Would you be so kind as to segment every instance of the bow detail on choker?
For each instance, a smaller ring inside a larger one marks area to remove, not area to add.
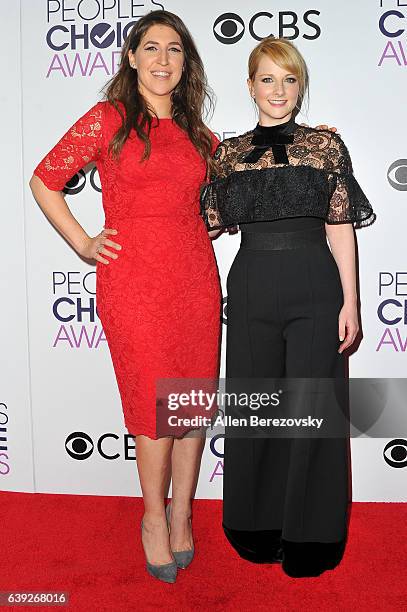
[[[250,145],[254,145],[254,149],[242,160],[246,163],[256,163],[270,147],[272,150],[275,164],[288,164],[289,162],[285,145],[294,143],[294,132],[297,127],[293,118],[287,122],[274,126],[262,126],[259,124],[253,129],[253,136]]]
[[[288,122],[274,126],[262,126],[258,123],[253,131],[253,136],[251,144],[258,147],[266,147],[268,148],[273,145],[281,145],[294,143],[294,133],[296,125],[294,119],[290,119]]]

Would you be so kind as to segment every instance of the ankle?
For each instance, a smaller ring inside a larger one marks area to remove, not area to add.
[[[190,501],[177,501],[171,500],[171,515],[179,517],[183,517],[190,518],[192,513],[192,509]]]
[[[146,529],[151,529],[157,527],[161,527],[164,523],[165,525],[166,521],[165,513],[164,511],[161,513],[157,513],[159,514],[146,512],[143,516],[143,524],[148,528]]]

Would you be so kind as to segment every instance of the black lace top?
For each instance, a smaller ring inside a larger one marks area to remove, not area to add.
[[[260,126],[242,135],[225,140],[219,145],[214,154],[217,165],[216,173],[211,176],[210,182],[203,187],[201,194],[201,212],[209,230],[233,225],[297,217],[318,217],[330,224],[353,223],[356,228],[372,224],[376,217],[369,202],[353,174],[351,160],[347,149],[340,136],[334,133],[301,126],[291,119],[286,123],[271,127]]]

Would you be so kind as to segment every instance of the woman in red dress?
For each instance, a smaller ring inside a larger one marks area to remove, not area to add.
[[[97,260],[97,305],[111,354],[121,398],[126,427],[136,438],[137,463],[145,507],[142,528],[142,538],[149,573],[166,582],[175,582],[177,567],[185,567],[192,560],[193,548],[190,515],[205,436],[159,437],[156,427],[156,380],[164,378],[216,378],[218,373],[221,295],[217,268],[211,243],[199,210],[199,189],[205,179],[217,141],[201,119],[207,93],[205,76],[201,60],[190,34],[179,18],[165,11],[154,11],[140,19],[132,29],[123,47],[120,69],[108,86],[106,100],[96,104],[73,125],[36,168],[30,183],[34,196],[49,219],[81,256]],[[102,185],[105,228],[98,236],[91,238],[72,215],[61,192],[68,180],[88,162],[96,162]],[[164,500],[171,475],[173,493],[169,532],[166,519]]]

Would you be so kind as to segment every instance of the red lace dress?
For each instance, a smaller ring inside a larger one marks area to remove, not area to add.
[[[219,278],[212,246],[199,211],[199,189],[205,178],[205,164],[186,134],[170,119],[161,119],[151,130],[151,157],[140,163],[144,145],[133,132],[125,143],[118,161],[113,161],[107,152],[109,142],[121,123],[119,113],[107,102],[99,102],[74,124],[33,171],[50,190],[62,190],[69,179],[81,168],[90,162],[96,162],[102,186],[105,227],[117,229],[119,233],[112,239],[122,246],[118,259],[107,264],[97,263],[97,299],[98,311],[109,346],[122,402],[125,424],[131,435],[143,434],[157,440],[155,380],[165,378],[216,378],[218,374],[221,300]]]

